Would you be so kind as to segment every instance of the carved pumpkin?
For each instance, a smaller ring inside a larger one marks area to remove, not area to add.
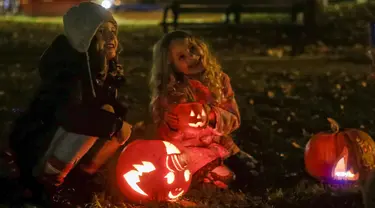
[[[191,174],[189,169],[187,169],[187,158],[176,145],[166,141],[156,140],[138,140],[129,144],[123,151],[118,159],[116,172],[118,185],[122,193],[130,200],[138,203],[142,203],[152,201],[174,201],[187,192],[191,182]]]
[[[315,178],[327,184],[356,184],[366,176],[375,165],[375,144],[371,137],[366,133],[357,129],[340,129],[338,123],[329,117],[328,120],[331,123],[332,133],[328,132],[322,132],[314,135],[306,145],[304,157],[306,171]]]
[[[205,109],[204,109],[202,104],[198,103],[183,103],[175,106],[172,111],[174,114],[179,115],[180,122],[181,128],[186,130],[191,129],[203,128],[206,126],[207,120],[207,115]]]

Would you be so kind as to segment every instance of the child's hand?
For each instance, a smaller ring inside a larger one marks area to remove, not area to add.
[[[121,145],[125,143],[129,138],[131,134],[132,130],[132,126],[128,123],[124,121],[121,128],[114,136],[118,141]],[[104,104],[101,109],[105,110],[106,111],[111,113],[115,113],[114,107],[108,104]]]
[[[171,129],[178,130],[179,128],[179,117],[175,114],[170,112],[166,112],[164,118],[165,121]]]
[[[115,113],[115,111],[113,107],[114,106],[112,106],[109,104],[104,104],[101,108],[101,109],[111,113]]]
[[[122,128],[115,134],[115,137],[122,146],[130,137],[132,132],[132,125],[131,125],[128,123],[124,121],[123,122]]]

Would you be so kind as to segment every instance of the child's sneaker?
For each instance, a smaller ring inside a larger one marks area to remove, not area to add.
[[[234,177],[234,176],[233,172],[223,165],[222,165],[213,169],[212,171],[208,172],[207,176],[204,178],[204,182],[207,183],[211,183],[218,187],[219,188],[223,189],[227,189],[229,184],[233,181]]]
[[[223,165],[221,159],[217,159],[209,163],[198,171],[193,175],[193,186],[196,185],[208,184],[212,184],[218,188],[220,188],[224,189],[228,188],[228,184],[234,179],[234,175],[233,172]]]

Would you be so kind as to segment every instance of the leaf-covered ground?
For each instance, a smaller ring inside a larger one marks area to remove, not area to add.
[[[248,59],[261,48],[250,44],[258,39],[240,35],[235,38],[229,36],[214,37],[203,34],[212,45],[219,57],[226,73],[230,75],[242,116],[242,126],[235,134],[235,138],[242,148],[252,154],[261,162],[263,170],[259,176],[255,177],[250,189],[244,193],[214,190],[207,188],[202,190],[192,189],[185,198],[195,202],[201,207],[260,207],[264,208],[325,207],[335,208],[350,207],[362,207],[361,199],[358,194],[343,196],[332,196],[318,183],[312,179],[304,172],[303,155],[303,147],[313,133],[330,129],[326,117],[332,117],[345,127],[361,128],[374,136],[375,101],[372,96],[375,89],[375,81],[368,78],[369,65],[346,62],[328,61],[323,59],[299,60],[276,60],[272,59],[258,60]],[[39,82],[38,74],[36,69],[38,58],[51,41],[61,30],[61,25],[49,24],[12,23],[2,21],[0,27],[0,141],[5,145],[10,123],[21,111],[25,110],[30,99]],[[145,28],[125,26],[121,28],[120,35],[124,49],[121,59],[127,71],[127,84],[121,92],[127,95],[131,110],[128,119],[132,124],[145,119],[148,102],[147,76],[150,66],[151,48],[162,33],[153,26]],[[93,200],[93,207],[113,207],[109,192],[99,192]],[[178,207],[178,204],[155,204],[151,207]],[[354,41],[363,44],[363,35]],[[121,207],[141,207],[135,205],[125,204]],[[264,45],[272,45],[272,42],[264,42]],[[8,192],[0,188],[2,194]]]

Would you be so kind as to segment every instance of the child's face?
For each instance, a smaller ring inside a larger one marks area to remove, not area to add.
[[[190,40],[191,39],[186,38],[185,39],[173,40],[170,45],[169,47],[170,55],[169,59],[170,63],[174,65],[175,69],[179,72],[189,75],[196,74],[201,72],[205,70],[202,64],[202,59],[203,54],[202,49],[195,44]]]
[[[117,30],[115,25],[111,22],[106,22],[101,25],[98,30],[96,34],[96,37],[98,41],[99,50],[105,53],[108,60],[110,60],[116,57],[117,48],[118,48]]]

